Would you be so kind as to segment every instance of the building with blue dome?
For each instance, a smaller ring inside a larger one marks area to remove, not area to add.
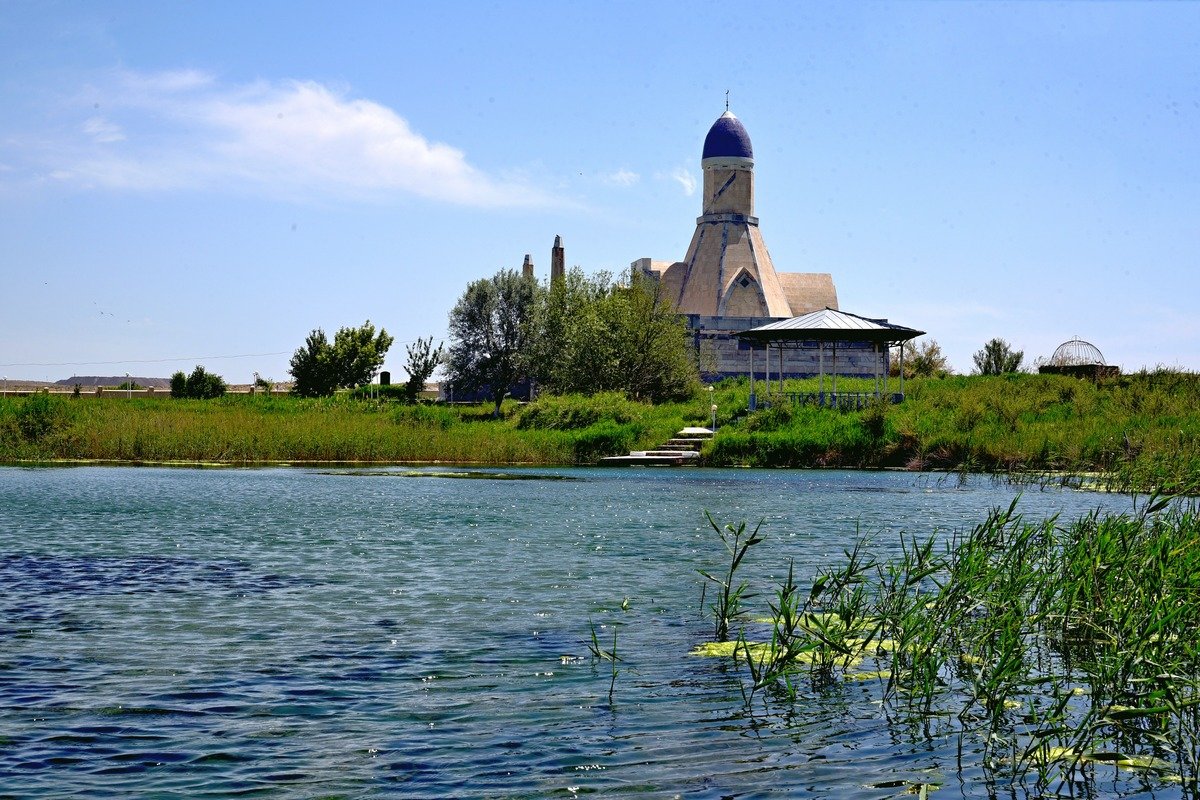
[[[633,262],[630,271],[658,281],[665,295],[687,319],[698,349],[709,354],[711,376],[745,374],[746,369],[735,334],[771,322],[829,308],[839,309],[836,288],[830,273],[777,272],[764,240],[754,206],[755,161],[751,139],[742,122],[728,108],[710,127],[704,141],[701,159],[703,175],[702,211],[683,261],[669,262],[643,258]],[[817,370],[805,353],[796,350],[787,357],[793,362],[783,365],[787,374],[811,374]]]

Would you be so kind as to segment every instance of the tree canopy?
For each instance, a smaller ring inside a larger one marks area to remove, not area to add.
[[[295,352],[290,362],[290,372],[294,380],[293,393],[304,397],[327,396],[342,388],[351,388],[369,383],[381,367],[393,340],[382,327],[376,335],[375,327],[368,320],[358,328],[343,327],[336,332],[333,343],[329,342],[322,328],[314,329],[306,338],[305,345]]]
[[[443,344],[439,344],[437,348],[432,347],[433,336],[419,340],[406,346],[407,361],[404,367],[409,376],[404,388],[405,400],[410,403],[416,402],[428,379],[441,362],[444,350]]]
[[[987,342],[981,350],[976,352],[973,356],[975,367],[980,375],[996,375],[1020,371],[1024,351],[1015,351],[1006,340],[999,338],[993,338]]]
[[[664,299],[658,282],[636,276],[629,285],[616,284],[606,272],[587,278],[580,270],[574,269],[540,294],[535,317],[536,328],[531,359],[532,372],[544,389],[558,393],[590,393],[619,390],[634,399],[663,400],[683,398],[695,390],[699,374],[687,339],[685,323]]]
[[[542,286],[509,270],[470,285],[451,314],[450,382],[458,391],[487,391],[498,407],[505,393],[521,380],[534,380],[540,389],[557,394],[620,391],[632,398],[652,401],[685,398],[698,386],[698,370],[687,339],[685,323],[665,300],[657,282],[637,276],[629,285],[615,283],[607,272],[588,276],[575,267],[561,279]]]
[[[225,382],[220,376],[206,371],[203,366],[197,365],[189,376],[181,370],[173,374],[171,380],[171,397],[178,398],[210,399],[223,396],[227,390],[227,386]]]
[[[495,404],[495,412],[498,416],[502,399],[516,383],[527,377],[526,368],[529,360],[530,324],[537,287],[535,281],[512,270],[500,270],[492,278],[477,280],[471,283],[450,313],[449,332],[451,340],[447,368],[450,384],[454,390],[462,392],[486,392]]]
[[[933,339],[929,339],[916,346],[912,341],[903,343],[897,350],[903,352],[903,367],[905,377],[928,377],[949,374],[953,371],[939,344]],[[891,374],[898,375],[901,365],[898,352],[891,360]]]

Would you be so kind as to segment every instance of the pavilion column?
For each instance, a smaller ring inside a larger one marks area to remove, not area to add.
[[[875,398],[878,400],[880,396],[880,360],[879,356],[880,350],[879,342],[873,344],[873,372],[875,387]]]
[[[780,342],[779,347],[779,388],[781,395],[784,391],[784,347],[782,342]]]
[[[824,342],[820,340],[819,345],[819,404],[822,408],[824,405]]]
[[[749,365],[750,389],[749,398],[750,410],[754,410],[756,406],[755,401],[755,385],[754,362],[754,348],[752,344],[749,348]]]
[[[765,377],[764,384],[768,399],[770,394],[771,382],[770,368],[771,364],[770,359],[770,343],[769,340],[766,344],[764,362],[765,360]]]
[[[837,373],[837,343],[835,340],[832,344],[832,392],[836,400],[837,389],[836,385]]]
[[[883,370],[883,391],[885,396],[889,395],[890,352],[890,343],[884,343],[885,348],[884,353],[889,355],[888,357],[885,357],[884,362],[882,366]]]

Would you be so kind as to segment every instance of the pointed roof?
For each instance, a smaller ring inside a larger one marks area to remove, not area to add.
[[[739,339],[762,343],[773,342],[836,341],[899,342],[919,337],[926,332],[919,330],[830,308],[826,308],[796,317],[776,321],[737,334]]]

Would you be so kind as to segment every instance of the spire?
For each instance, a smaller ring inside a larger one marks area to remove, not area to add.
[[[534,265],[532,261],[531,254],[525,254],[524,261],[522,268],[522,275],[524,278],[531,279],[534,277]]]

